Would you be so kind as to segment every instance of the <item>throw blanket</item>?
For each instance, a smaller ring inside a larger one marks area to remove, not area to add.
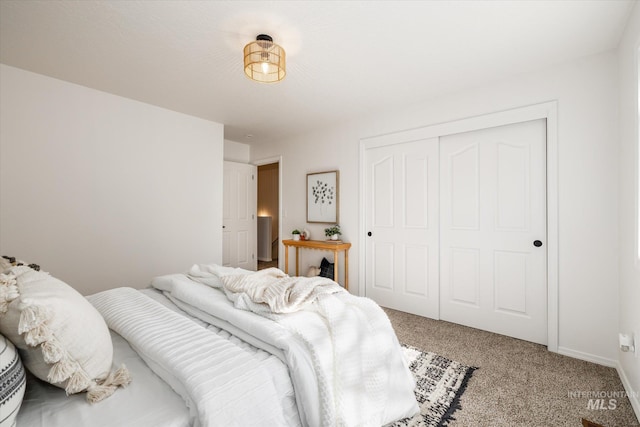
[[[230,342],[198,325],[185,317],[170,310],[136,290],[129,288],[116,288],[87,297],[104,317],[109,327],[125,338],[153,370],[178,393],[184,398],[191,412],[195,426],[262,426],[266,425],[281,426],[286,423],[271,375],[249,354]]]
[[[206,271],[215,269],[199,268],[199,278],[208,285],[195,282],[184,275],[163,276],[153,280],[152,285],[161,290],[180,307],[192,315],[227,330],[258,347],[284,358],[293,381],[301,419],[306,426],[380,426],[399,419],[411,416],[418,412],[418,406],[413,393],[415,382],[403,358],[400,346],[388,318],[375,302],[343,292],[319,294],[301,310],[289,314],[257,313],[236,309],[219,286],[227,277],[207,277]]]
[[[343,288],[333,281],[323,277],[290,277],[277,268],[270,268],[250,274],[240,274],[228,275],[221,277],[227,297],[232,300],[237,308],[253,311],[260,314],[277,313],[291,313],[306,308],[321,295],[345,292]]]

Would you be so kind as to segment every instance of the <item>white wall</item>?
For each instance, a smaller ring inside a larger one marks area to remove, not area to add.
[[[242,163],[249,163],[250,159],[250,146],[247,144],[240,143],[229,140],[224,140],[224,160]]]
[[[362,247],[359,234],[360,220],[358,216],[359,140],[363,138],[475,116],[558,99],[559,191],[559,343],[561,352],[611,365],[615,365],[618,321],[618,174],[618,110],[617,59],[615,51],[505,80],[487,86],[432,100],[422,105],[341,125],[267,145],[257,144],[252,146],[251,155],[254,160],[283,154],[283,233],[305,225],[305,173],[340,169],[340,222],[344,233],[343,238],[353,243],[350,259],[350,287],[353,293],[359,292],[358,268],[358,254]],[[303,272],[309,264],[314,264],[322,254],[307,252],[300,265]],[[322,238],[322,225],[307,225],[315,238]],[[376,105],[371,109],[379,110],[385,107]],[[280,265],[284,263],[282,247]]]
[[[619,331],[628,333],[635,332],[636,346],[640,345],[640,263],[637,259],[637,233],[636,222],[638,195],[638,142],[638,82],[637,53],[640,46],[640,6],[636,4],[619,47],[620,109],[621,148],[619,155],[619,186],[620,190],[619,205],[620,261],[620,308]],[[629,391],[635,390],[636,394],[630,397],[637,416],[640,418],[640,382],[640,356],[636,357],[629,353],[619,352],[619,359],[621,376]]]
[[[40,264],[44,270],[66,281],[84,294],[119,286],[145,287],[153,276],[186,270],[192,263],[221,261],[223,125],[218,124],[0,64],[0,252]]]

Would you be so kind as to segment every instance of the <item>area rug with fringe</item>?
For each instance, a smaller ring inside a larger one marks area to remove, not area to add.
[[[429,427],[446,426],[448,422],[454,419],[453,412],[459,408],[459,399],[464,391],[471,376],[476,368],[464,365],[433,353],[421,351],[420,349],[402,344],[402,348],[410,364],[410,368],[416,379],[415,393],[420,409],[420,413],[411,418],[407,418],[388,425],[388,427]]]

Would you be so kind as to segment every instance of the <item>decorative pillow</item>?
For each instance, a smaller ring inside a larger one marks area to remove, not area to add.
[[[110,396],[119,385],[127,385],[130,379],[124,367],[110,375],[113,352],[112,342],[106,323],[98,311],[80,294],[68,285],[44,272],[37,271],[25,265],[13,267],[0,276],[0,332],[12,341],[19,350],[25,367],[40,379],[62,388],[69,394],[87,391],[87,400],[93,403]]]
[[[307,272],[307,277],[314,277],[320,275],[321,270],[319,267],[311,266],[310,266]]]
[[[0,258],[0,273],[3,273],[13,266],[13,264],[11,261],[11,257],[3,256],[1,257]]]
[[[25,371],[18,354],[13,344],[7,339],[0,334],[0,415],[0,425],[5,426],[14,426],[16,417],[20,408],[26,388],[26,376]]]
[[[320,266],[320,274],[318,274],[322,277],[330,278],[332,281],[334,278],[334,263],[330,263],[326,258],[323,258],[323,259]]]
[[[16,260],[16,257],[7,256],[3,255],[0,259],[0,273],[3,273],[13,266],[18,266],[27,265],[27,263],[23,261]],[[40,271],[40,266],[36,264],[28,264],[28,266],[37,271]]]

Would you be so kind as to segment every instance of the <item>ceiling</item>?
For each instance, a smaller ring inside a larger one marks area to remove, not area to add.
[[[226,139],[253,144],[266,142],[344,121],[425,102],[430,98],[480,85],[561,62],[616,48],[635,0],[441,1],[62,1],[0,0],[0,62],[10,65],[224,124]],[[243,74],[242,47],[262,32],[271,35],[287,52],[287,77],[279,84],[262,84],[251,81]]]

